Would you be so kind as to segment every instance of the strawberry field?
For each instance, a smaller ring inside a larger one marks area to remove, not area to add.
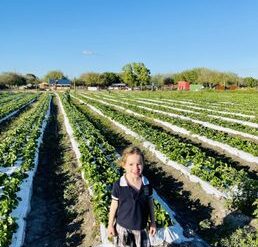
[[[169,243],[181,243],[186,241],[193,244],[197,242],[214,246],[222,245],[225,234],[234,234],[237,229],[248,229],[245,235],[251,245],[255,240],[258,212],[258,182],[257,178],[258,164],[258,98],[256,92],[233,92],[229,93],[201,92],[111,92],[104,91],[91,93],[86,91],[78,91],[69,93],[8,93],[0,94],[0,139],[0,246],[22,246],[26,223],[24,219],[29,212],[29,206],[33,177],[38,164],[38,152],[48,119],[53,96],[64,118],[63,124],[70,138],[80,171],[91,196],[91,202],[96,220],[100,225],[100,233],[103,243],[108,243],[106,232],[112,185],[124,171],[117,165],[117,160],[120,156],[122,149],[130,144],[138,145],[144,150],[147,160],[144,172],[155,188],[155,213],[158,226],[160,230],[158,242],[164,240]],[[237,217],[243,219],[237,222]],[[226,219],[232,220],[226,224]]]

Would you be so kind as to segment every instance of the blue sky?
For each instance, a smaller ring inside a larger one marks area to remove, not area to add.
[[[14,71],[21,73],[33,73],[41,77],[51,70],[62,70],[69,78],[77,77],[82,73],[91,71],[100,72],[110,71],[119,72],[125,64],[133,62],[142,62],[150,69],[152,74],[161,73],[173,73],[196,67],[205,67],[221,71],[228,71],[236,73],[240,76],[252,76],[258,78],[258,1],[253,0],[115,0],[6,0],[0,0],[0,72]]]

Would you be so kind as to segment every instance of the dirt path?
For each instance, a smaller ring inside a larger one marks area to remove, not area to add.
[[[99,228],[94,219],[90,202],[90,197],[83,181],[81,178],[79,169],[77,168],[76,159],[67,135],[62,124],[62,118],[57,108],[55,101],[52,108],[52,113],[48,127],[44,136],[44,143],[41,148],[40,153],[40,161],[33,185],[33,195],[31,201],[31,211],[27,218],[27,228],[24,247],[36,247],[51,246],[55,247],[66,246],[96,246],[99,242]]]

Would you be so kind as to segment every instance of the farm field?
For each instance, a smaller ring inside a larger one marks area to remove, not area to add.
[[[238,231],[247,247],[257,239],[258,196],[258,92],[151,92],[147,91],[127,92],[90,92],[78,91],[74,92],[13,94],[0,94],[0,142],[0,246],[19,246],[25,233],[25,246],[32,246],[33,237],[37,232],[30,231],[41,214],[40,210],[34,211],[38,204],[33,203],[37,182],[32,191],[33,178],[37,169],[36,181],[47,174],[55,187],[48,187],[48,181],[44,179],[40,188],[58,190],[56,205],[67,201],[62,195],[70,185],[75,194],[77,184],[81,194],[92,198],[86,202],[79,196],[74,196],[72,204],[66,203],[66,209],[53,208],[59,212],[56,217],[65,217],[61,224],[78,220],[77,229],[63,228],[58,243],[63,244],[71,241],[73,233],[80,233],[81,242],[77,241],[75,247],[100,243],[101,234],[96,228],[104,228],[107,224],[112,183],[118,179],[123,171],[116,165],[116,161],[125,147],[131,144],[138,145],[144,150],[146,157],[145,176],[151,181],[157,193],[155,197],[155,210],[158,226],[163,229],[168,228],[177,233],[173,240],[175,244],[187,241],[189,246],[226,246],[227,240]],[[91,215],[91,220],[95,225],[86,227],[83,223],[86,212],[79,207],[78,212],[69,218],[68,208],[85,202]],[[71,162],[76,168],[68,168],[68,176],[56,175],[55,169],[59,171],[64,163],[66,168]],[[63,133],[56,139],[48,138],[60,129]],[[58,168],[44,169],[40,165],[49,166],[58,163]],[[47,153],[56,154],[48,162],[38,161],[48,159]],[[69,150],[70,157],[63,159],[65,150]],[[47,198],[50,202],[56,194],[49,193]],[[81,173],[84,181],[74,183],[74,176],[78,182]],[[53,236],[45,240],[53,244]],[[58,185],[59,178],[65,186]],[[63,135],[66,139],[65,144],[61,140]],[[79,211],[83,211],[79,222]],[[89,237],[90,228],[94,234]],[[31,200],[31,213],[28,212]],[[26,222],[28,226],[26,235],[25,227]],[[57,144],[52,148],[54,139]],[[22,219],[28,215],[28,221]],[[85,237],[88,242],[82,242]],[[67,146],[64,150],[62,145]]]

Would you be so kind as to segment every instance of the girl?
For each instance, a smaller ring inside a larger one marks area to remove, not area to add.
[[[117,236],[117,241],[116,246],[121,247],[146,247],[150,246],[150,243],[146,229],[149,216],[150,218],[150,226],[149,231],[152,236],[156,233],[156,227],[154,215],[154,208],[152,196],[152,189],[147,179],[142,175],[144,162],[144,155],[138,147],[132,146],[124,150],[121,160],[121,165],[124,169],[125,173],[118,181],[113,184],[112,196],[112,200],[110,208],[108,230],[109,237]]]

